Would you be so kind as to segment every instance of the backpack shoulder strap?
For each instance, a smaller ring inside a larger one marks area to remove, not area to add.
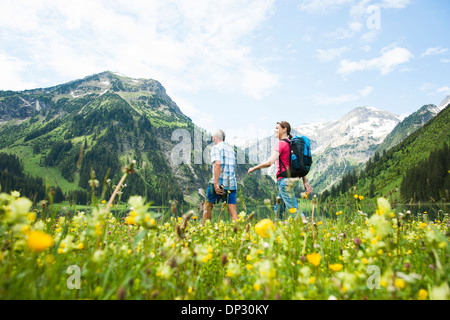
[[[279,160],[280,162],[283,166],[285,170],[286,172],[287,170],[287,169],[282,160],[281,159],[281,153],[280,151]],[[282,141],[284,141],[290,144],[290,140],[286,139],[282,139]]]

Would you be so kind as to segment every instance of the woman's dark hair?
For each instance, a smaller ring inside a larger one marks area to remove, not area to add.
[[[277,122],[277,124],[279,124],[283,129],[287,129],[287,134],[290,140],[291,138],[292,140],[292,135],[290,134],[291,130],[291,128],[290,124],[286,121],[280,121],[282,122]]]

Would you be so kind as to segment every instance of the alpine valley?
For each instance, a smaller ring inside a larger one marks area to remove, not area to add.
[[[55,202],[67,200],[82,204],[89,202],[91,188],[95,188],[98,196],[105,185],[105,197],[109,196],[122,175],[121,168],[136,160],[136,173],[127,178],[126,185],[121,191],[121,200],[126,200],[131,195],[141,195],[156,205],[168,205],[172,200],[196,206],[202,199],[211,175],[211,166],[205,161],[197,165],[195,151],[191,155],[191,160],[181,164],[174,163],[172,159],[174,148],[181,140],[172,135],[178,129],[185,129],[192,141],[201,136],[201,151],[208,151],[211,145],[210,134],[203,130],[184,114],[158,81],[147,79],[134,79],[108,71],[49,88],[20,91],[0,91],[0,189],[7,192],[18,190],[23,195],[35,200],[43,200],[46,195],[45,185],[53,188]],[[307,178],[317,193],[328,190],[355,168],[361,168],[373,156],[390,149],[434,119],[439,112],[447,107],[450,101],[448,96],[439,107],[428,104],[404,119],[392,113],[371,107],[357,107],[335,122],[299,124],[293,119],[286,119],[294,126],[293,133],[310,137],[313,156],[313,166]],[[259,174],[247,175],[250,159],[267,160],[275,142],[274,137],[267,137],[244,151],[235,149],[247,157],[245,163],[237,165],[238,196],[245,204],[268,198],[274,203],[276,194],[273,167],[268,170],[271,175]]]

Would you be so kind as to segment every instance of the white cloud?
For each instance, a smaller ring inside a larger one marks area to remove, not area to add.
[[[299,6],[299,10],[307,12],[309,13],[322,14],[330,13],[329,12],[342,5],[351,3],[355,0],[303,0]]]
[[[326,34],[324,35],[335,40],[341,40],[351,38],[357,33],[353,30],[344,28],[339,28],[334,31]]]
[[[426,91],[428,91],[432,89],[434,85],[432,83],[426,82],[424,83],[423,83],[419,90],[423,92]]]
[[[339,28],[332,32],[325,34],[325,36],[336,40],[341,40],[351,38],[353,37],[362,30],[363,30],[363,24],[359,22],[355,21],[351,21],[353,22],[349,22],[347,28]]]
[[[327,50],[319,49],[317,50],[318,54],[318,59],[323,62],[329,62],[334,60],[340,57],[344,53],[350,51],[348,50],[350,49],[345,46],[344,47],[338,48],[332,48]]]
[[[441,59],[440,62],[443,63],[450,63],[450,59]]]
[[[405,7],[412,2],[409,0],[382,0],[381,2],[372,0],[355,0],[356,4],[351,7],[350,12],[351,16],[355,17],[359,17],[365,15],[367,15],[369,6],[375,6],[380,8],[389,9],[401,9]]]
[[[352,6],[350,9],[350,15],[352,18],[357,20],[360,19],[367,14],[367,10],[372,0],[360,0],[354,2],[358,2]]]
[[[253,66],[249,66],[243,70],[243,77],[241,81],[243,87],[243,91],[247,94],[256,99],[262,99],[266,95],[268,91],[272,90],[274,86],[278,85],[279,81],[279,76],[271,74],[264,69]]]
[[[374,42],[379,34],[380,33],[379,30],[375,29],[374,30],[370,30],[362,35],[360,39],[366,42]]]
[[[364,89],[360,90],[355,93],[339,95],[340,96],[329,96],[319,95],[314,97],[314,100],[317,104],[322,105],[339,105],[341,104],[359,100],[359,99],[364,98],[370,95],[370,94],[374,89],[374,88],[370,86],[366,86]]]
[[[312,40],[312,36],[308,34],[304,34],[306,35],[303,35],[301,39],[305,42],[311,42]]]
[[[358,71],[373,70],[377,70],[382,74],[380,75],[385,75],[393,71],[397,66],[408,62],[413,57],[412,53],[408,50],[404,48],[396,47],[389,46],[381,50],[381,56],[379,57],[368,60],[363,59],[359,61],[341,60],[338,70],[338,74],[347,75],[354,72]]]
[[[446,95],[450,95],[450,88],[446,86],[440,88],[435,92],[440,93],[444,93]]]
[[[383,0],[381,4],[381,7],[386,8],[395,8],[397,9],[404,8],[409,4],[412,2],[409,0]]]
[[[0,90],[17,90],[30,89],[35,88],[35,84],[22,80],[21,74],[26,71],[27,63],[18,59],[14,57],[8,56],[7,54],[0,52]]]
[[[351,22],[349,25],[349,29],[356,32],[362,31],[360,30],[363,28],[363,24],[359,22]]]
[[[416,70],[414,69],[406,66],[402,66],[404,67],[401,67],[399,71],[402,72],[412,72]]]
[[[201,124],[202,128],[210,132],[212,132],[215,128],[215,123],[217,120],[214,114],[204,112],[195,107],[191,102],[182,97],[175,95],[171,94],[173,100],[176,101],[178,106],[183,113],[189,117],[190,117],[193,122],[197,124]]]
[[[0,34],[8,34],[9,42],[0,44],[0,50],[9,50],[21,42],[20,59],[35,67],[40,73],[53,72],[69,80],[106,70],[118,71],[128,76],[153,78],[161,81],[165,86],[178,91],[196,91],[201,88],[226,89],[243,93],[259,99],[278,85],[279,77],[264,66],[264,57],[256,58],[248,39],[272,13],[274,0],[252,0],[244,2],[236,0],[217,3],[205,0],[187,1],[139,0],[133,1],[117,0],[113,2],[97,0],[63,1],[54,0],[24,1],[3,0],[0,15]]]
[[[439,55],[449,51],[450,50],[446,48],[436,47],[434,48],[428,48],[425,52],[421,54],[421,57],[428,56]]]
[[[370,86],[366,86],[365,88],[359,91],[360,96],[362,97],[366,97],[372,92],[374,88]]]
[[[350,15],[355,16],[359,16],[367,13],[367,9],[369,5],[375,5],[381,8],[391,9],[389,8],[398,9],[404,8],[412,2],[409,0],[382,0],[381,2],[372,0],[302,0],[299,6],[299,9],[308,13],[320,14],[324,14],[332,12],[336,9],[345,5],[351,5],[350,11]]]

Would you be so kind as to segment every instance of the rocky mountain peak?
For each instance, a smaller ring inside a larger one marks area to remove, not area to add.
[[[118,95],[132,106],[136,110],[140,113],[146,113],[155,111],[143,109],[155,109],[165,117],[169,117],[173,113],[182,118],[188,119],[181,111],[177,105],[169,96],[161,83],[153,79],[131,78],[115,72],[107,71],[99,73],[52,87],[21,91],[0,91],[0,121],[8,121],[12,119],[17,119],[22,120],[34,115],[36,112],[44,114],[61,99],[65,98],[70,100],[87,97],[88,95],[92,95],[94,99],[108,93],[113,93]]]

